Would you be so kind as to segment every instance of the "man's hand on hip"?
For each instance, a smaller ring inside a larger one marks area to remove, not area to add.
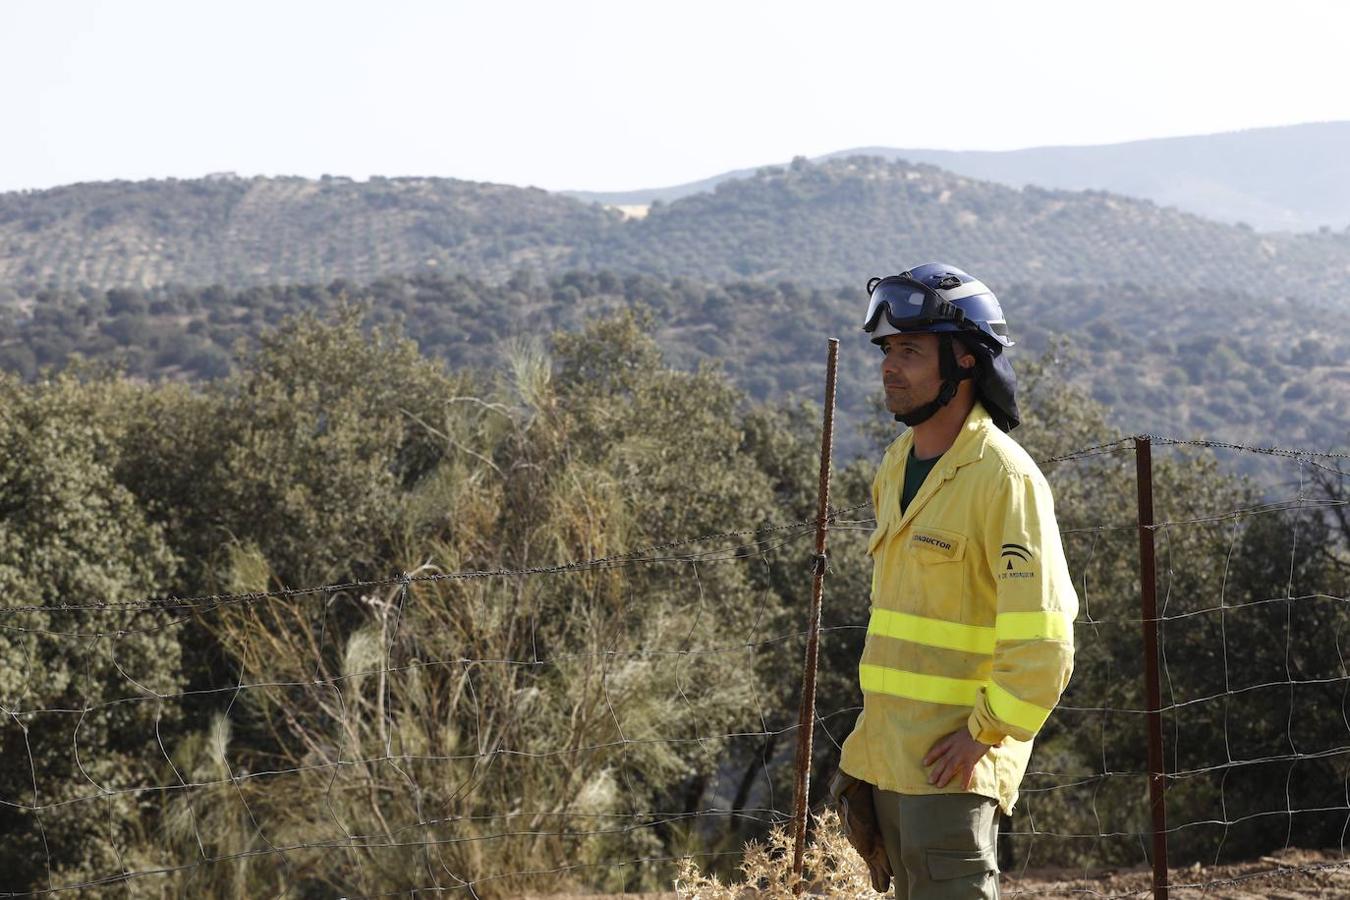
[[[933,766],[928,779],[930,784],[939,787],[943,787],[959,776],[964,789],[969,791],[973,782],[975,765],[990,750],[990,745],[981,742],[972,737],[967,729],[963,728],[948,735],[937,742],[923,759],[924,766]]]

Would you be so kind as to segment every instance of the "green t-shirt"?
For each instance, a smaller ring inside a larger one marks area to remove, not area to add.
[[[904,481],[900,503],[900,508],[902,516],[909,504],[914,498],[928,475],[941,457],[941,454],[930,459],[920,460],[915,456],[912,447],[904,468]]]

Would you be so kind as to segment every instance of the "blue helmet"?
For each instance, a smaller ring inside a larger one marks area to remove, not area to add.
[[[1001,430],[1008,431],[1020,424],[1015,375],[1002,350],[1015,344],[1008,336],[1007,324],[996,296],[986,285],[960,269],[943,263],[927,263],[897,275],[870,279],[867,284],[870,301],[863,329],[874,343],[880,344],[886,336],[904,333],[931,333],[939,335],[939,372],[943,382],[935,399],[895,418],[913,427],[927,420],[956,396],[959,381],[973,378],[977,394]],[[958,367],[952,337],[960,337],[977,361],[972,370]]]
[[[1007,324],[997,298],[987,286],[961,269],[942,263],[927,263],[897,275],[870,279],[867,286],[870,301],[863,327],[875,344],[888,335],[900,333],[948,333],[965,334],[1002,347],[1014,346],[1008,335]]]

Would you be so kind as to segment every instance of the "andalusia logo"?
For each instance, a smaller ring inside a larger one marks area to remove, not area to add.
[[[1002,547],[1002,559],[1006,562],[1005,571],[1012,572],[1016,568],[1015,561],[1030,564],[1032,557],[1032,553],[1029,548],[1017,543],[1004,543]]]

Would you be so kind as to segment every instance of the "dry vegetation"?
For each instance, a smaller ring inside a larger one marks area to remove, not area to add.
[[[1205,897],[1211,900],[1295,900],[1328,900],[1350,896],[1350,864],[1339,850],[1315,851],[1290,849],[1246,863],[1207,867],[1197,864],[1174,870],[1171,874],[1169,896],[1183,900]],[[1005,897],[1032,896],[1063,897],[1073,896],[1130,897],[1152,897],[1152,871],[1137,866],[1132,869],[1087,873],[1064,870],[1039,870],[1003,875],[1002,887]]]
[[[840,832],[837,817],[829,810],[816,819],[805,857],[805,888],[801,896],[793,891],[791,833],[776,827],[765,842],[749,842],[738,880],[731,883],[703,873],[693,860],[683,864],[673,892],[640,894],[647,900],[792,900],[799,896],[871,900],[880,896],[871,888],[866,869]],[[1328,900],[1350,896],[1350,863],[1339,850],[1315,851],[1289,849],[1245,863],[1209,867],[1196,864],[1172,871],[1170,895],[1181,900],[1203,897],[1213,900],[1295,900]],[[1050,869],[1005,872],[1000,881],[1004,897],[1063,897],[1144,898],[1152,896],[1152,869],[1141,867],[1093,871]],[[593,900],[639,895],[559,895],[532,895],[526,900],[562,900],[586,896]]]

